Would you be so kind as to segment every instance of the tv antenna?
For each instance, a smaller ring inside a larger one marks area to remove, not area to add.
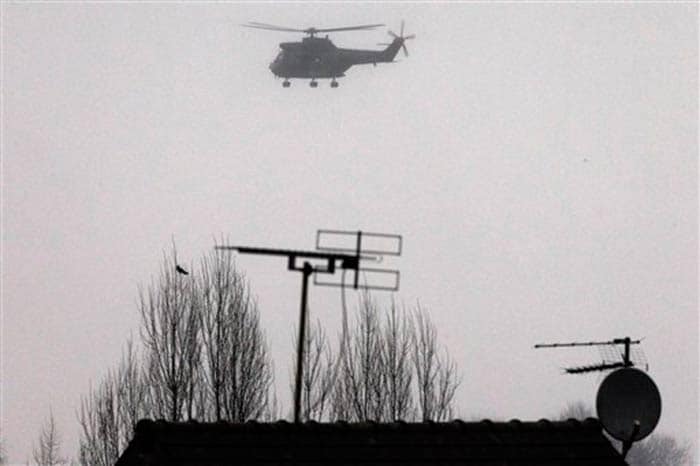
[[[642,339],[633,340],[628,336],[623,338],[618,338],[608,341],[577,342],[565,343],[538,344],[534,345],[534,349],[549,348],[591,347],[592,346],[607,348],[622,346],[624,350],[616,355],[622,360],[615,361],[610,359],[598,364],[581,366],[569,367],[564,369],[567,374],[582,374],[592,372],[597,372],[627,367],[632,367],[636,365],[635,361],[631,357],[631,345],[637,345],[641,343]]]
[[[302,280],[299,331],[297,343],[297,353],[294,400],[294,423],[300,423],[301,389],[303,374],[303,362],[305,335],[307,322],[307,306],[308,284],[310,276],[314,274],[314,284],[325,286],[347,287],[344,277],[338,281],[333,280],[336,270],[349,271],[354,273],[351,286],[355,289],[371,289],[389,291],[398,291],[400,275],[398,270],[361,266],[361,261],[381,262],[385,255],[400,256],[402,251],[402,239],[401,235],[355,231],[333,230],[317,230],[316,239],[316,250],[311,251],[240,246],[214,246],[218,250],[237,251],[242,254],[281,256],[287,258],[287,270],[302,273]]]
[[[608,341],[538,344],[534,348],[553,348],[595,346],[606,348],[623,346],[623,352],[618,354],[622,361],[604,361],[600,364],[565,368],[567,374],[579,374],[612,370],[600,384],[596,397],[596,412],[602,426],[609,435],[622,442],[622,457],[625,458],[634,442],[644,439],[654,430],[660,418],[661,410],[661,399],[659,391],[653,380],[644,372],[634,367],[635,363],[631,355],[631,345],[639,345],[642,339],[634,340],[628,337]]]

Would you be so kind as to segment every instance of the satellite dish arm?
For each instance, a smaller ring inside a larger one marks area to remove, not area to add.
[[[623,441],[622,446],[622,458],[625,459],[627,454],[631,448],[640,429],[640,423],[637,419],[634,422],[634,427],[629,439],[625,441]]]

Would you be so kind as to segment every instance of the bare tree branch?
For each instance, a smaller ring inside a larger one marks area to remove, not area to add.
[[[60,450],[61,439],[55,424],[53,413],[50,412],[49,417],[40,432],[38,442],[33,448],[33,459],[36,466],[54,466],[67,464],[67,460],[61,457]]]
[[[5,458],[5,454],[4,443],[2,440],[2,438],[0,435],[0,465],[4,465],[6,460]]]
[[[385,323],[383,340],[384,340],[385,369],[386,373],[385,382],[385,389],[387,398],[385,420],[394,420],[411,419],[413,415],[413,398],[411,388],[413,380],[413,374],[410,363],[412,336],[412,327],[410,321],[405,318],[400,318],[396,303],[392,300],[391,307]]]
[[[453,415],[453,399],[460,382],[456,372],[456,366],[447,353],[441,358],[438,353],[437,340],[437,332],[428,315],[418,304],[413,314],[415,325],[413,353],[413,360],[416,373],[418,408],[418,415],[421,420],[446,421]]]

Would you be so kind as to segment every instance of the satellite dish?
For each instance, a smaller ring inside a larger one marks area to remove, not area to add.
[[[629,367],[617,370],[611,373],[604,379],[599,388],[596,399],[596,408],[598,417],[605,431],[617,440],[629,443],[641,440],[649,435],[655,428],[659,420],[661,412],[661,399],[659,391],[653,380],[645,373],[638,369]]]

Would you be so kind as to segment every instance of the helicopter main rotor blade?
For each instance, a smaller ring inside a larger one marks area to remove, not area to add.
[[[241,26],[252,28],[277,31],[298,32],[306,33],[311,35],[322,32],[346,31],[355,30],[367,30],[382,26],[385,26],[382,24],[373,24],[354,26],[334,28],[323,28],[319,29],[314,27],[310,27],[305,29],[293,28],[258,22],[249,22]]]
[[[370,24],[368,25],[364,25],[344,27],[334,28],[325,28],[319,29],[313,28],[309,28],[309,30],[313,30],[315,32],[332,32],[339,31],[362,30],[366,30],[384,26],[384,24]]]
[[[246,24],[242,24],[243,27],[255,28],[259,29],[279,31],[298,32],[307,32],[303,29],[298,29],[279,26],[263,23],[254,22],[250,22]]]

